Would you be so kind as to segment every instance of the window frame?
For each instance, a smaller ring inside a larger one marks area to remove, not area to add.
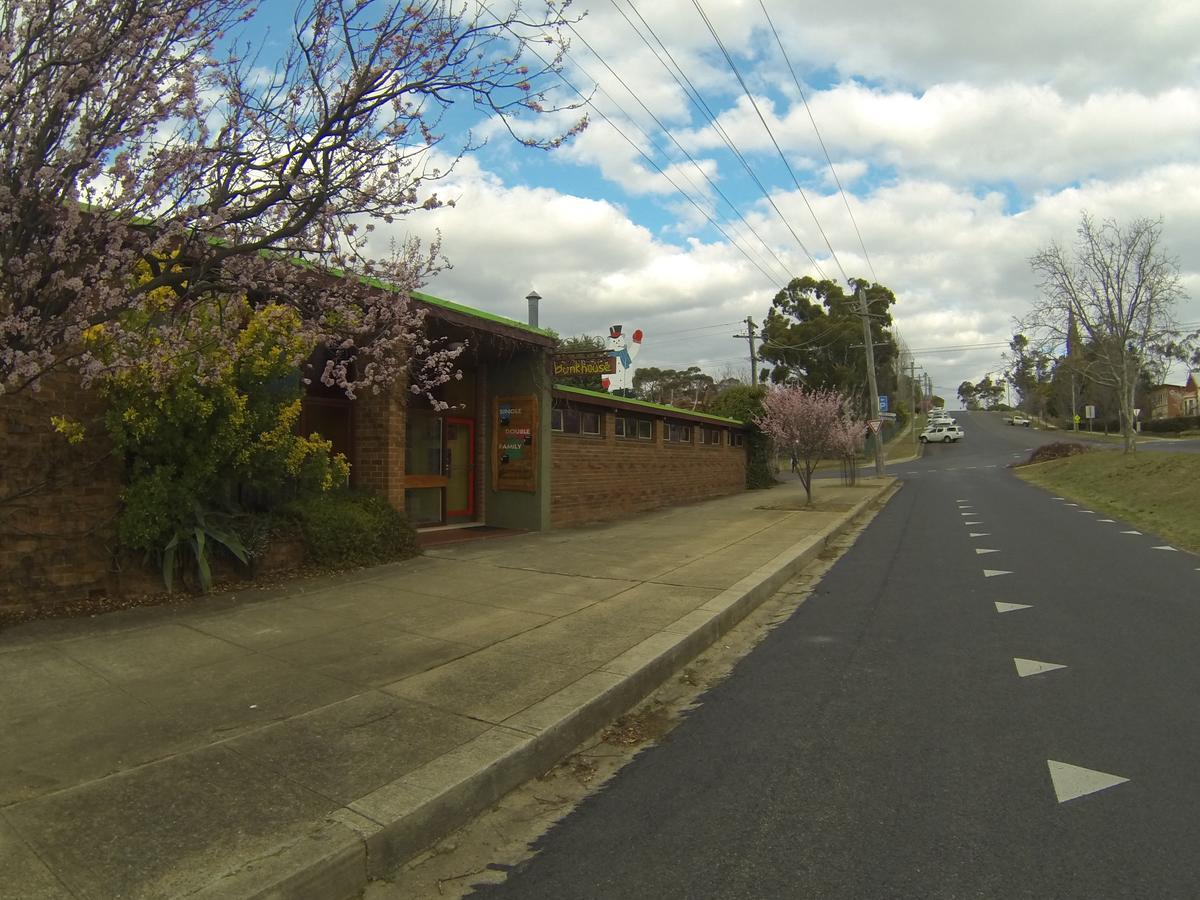
[[[668,420],[665,425],[664,443],[683,446],[694,445],[694,430],[691,423],[683,422],[679,422]],[[680,430],[686,431],[687,436],[685,440],[676,436]]]
[[[614,436],[622,440],[650,442],[654,440],[654,420],[644,417],[638,416],[632,413],[613,412],[613,424]],[[629,424],[634,426],[633,433],[629,433]],[[642,433],[644,425],[646,433]]]

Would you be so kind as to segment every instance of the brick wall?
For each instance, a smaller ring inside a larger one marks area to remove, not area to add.
[[[653,442],[615,437],[612,413],[604,412],[600,437],[554,433],[551,441],[552,465],[551,522],[554,528],[615,519],[626,514],[735,493],[745,489],[746,449],[728,446],[728,429],[721,428],[722,444],[713,446],[699,444],[699,428],[693,428],[693,444],[665,443],[663,421],[656,421]]]
[[[39,391],[0,396],[0,606],[33,607],[57,604],[112,590],[115,576],[111,560],[120,487],[120,466],[111,456],[102,425],[97,421],[102,408],[96,395],[82,390],[72,372],[64,372],[45,377]],[[65,416],[87,425],[87,440],[74,446],[51,428],[50,416]]]
[[[401,511],[405,510],[404,477],[405,473],[406,421],[405,392],[399,384],[390,391],[362,396],[356,401],[354,427],[355,431],[355,449],[351,463],[352,484],[380,493],[395,508]]]

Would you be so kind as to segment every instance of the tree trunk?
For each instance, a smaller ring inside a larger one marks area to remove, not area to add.
[[[1119,413],[1123,439],[1123,447],[1125,454],[1136,452],[1136,436],[1133,411],[1133,403],[1134,383],[1126,384],[1124,378],[1118,388],[1119,402]]]

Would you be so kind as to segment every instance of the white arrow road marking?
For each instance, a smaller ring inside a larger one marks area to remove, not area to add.
[[[983,521],[969,521],[963,523],[964,525],[971,526],[983,524]]]
[[[1143,534],[1139,531],[1135,530],[1127,530],[1119,532],[1123,534],[1139,535]]]
[[[974,511],[970,511],[968,512],[961,512],[960,515],[964,517],[970,517],[978,514]]]
[[[996,468],[999,466],[996,464],[993,464],[985,466],[985,468],[992,469],[992,468]]]
[[[995,602],[995,606],[998,613],[1004,613],[1032,607],[1030,605],[1001,602]]]
[[[990,533],[980,533],[970,532],[969,537],[973,538],[985,536],[990,536]]]
[[[1062,803],[1127,782],[1130,779],[1052,760],[1046,760],[1058,802]]]
[[[1065,665],[1021,658],[1013,658],[1017,673],[1022,678],[1058,669],[1066,668]]]
[[[979,555],[996,552],[1001,552],[996,549],[976,548],[975,551],[977,555]]]
[[[1096,514],[1091,510],[1081,509],[1077,511],[1079,511],[1086,514]]]
[[[1115,523],[1115,520],[1109,519],[1098,519],[1097,522],[1102,523]]]
[[[1002,575],[1012,574],[1012,571],[1000,570],[993,570],[985,569],[983,571],[984,577],[992,577]]]
[[[969,467],[965,467],[969,470],[974,470],[978,467],[974,466],[967,466]]]
[[[1052,497],[1052,499],[1057,501],[1061,501],[1065,500],[1065,498],[1061,497]]]
[[[1078,503],[1069,502],[1065,504],[1065,505],[1073,507],[1078,507]]]
[[[1153,547],[1152,549],[1170,551],[1174,552],[1178,552],[1176,548],[1167,545]]]
[[[1025,452],[1032,452],[1033,448],[1032,447],[1030,448],[1025,448]]]

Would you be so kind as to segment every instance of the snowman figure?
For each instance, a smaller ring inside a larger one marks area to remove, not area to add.
[[[643,333],[640,329],[635,330],[630,337],[624,336],[622,324],[610,325],[608,340],[608,354],[616,359],[616,374],[621,377],[612,379],[603,378],[602,383],[605,390],[611,390],[614,383],[618,382],[624,387],[626,373],[631,370],[633,361],[640,351]]]

